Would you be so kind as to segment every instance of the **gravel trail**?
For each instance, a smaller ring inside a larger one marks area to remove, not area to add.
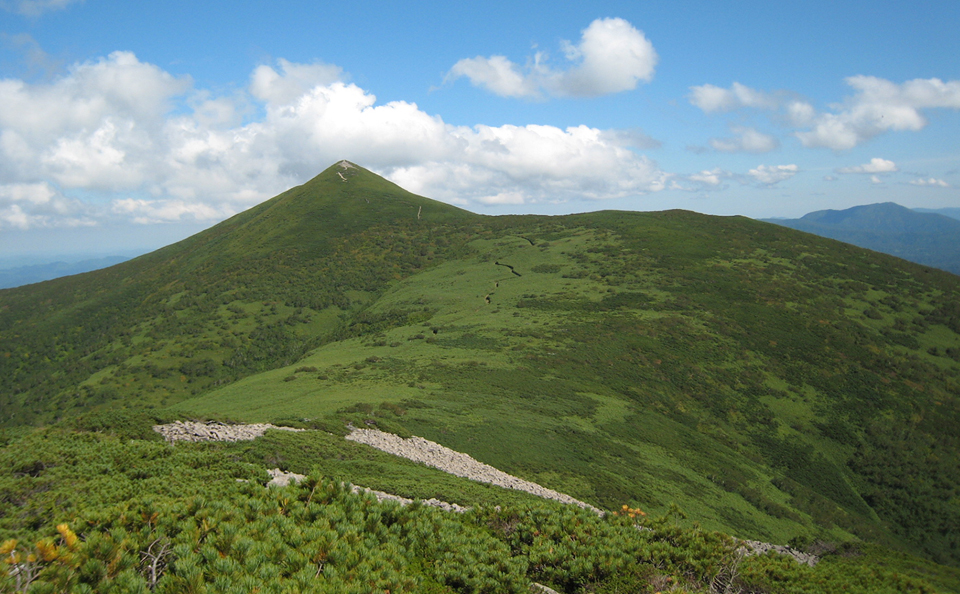
[[[578,506],[603,516],[603,510],[564,494],[508,474],[461,453],[420,437],[404,438],[377,430],[353,428],[346,439],[365,444],[385,452],[412,460],[457,476],[510,489],[520,490],[540,497]],[[269,429],[296,431],[303,430],[266,424],[234,425],[177,421],[166,425],[157,425],[152,428],[164,436],[168,442],[185,441],[238,441],[251,440],[261,436]],[[793,557],[797,562],[812,566],[820,560],[817,556],[799,551],[790,547],[749,540],[740,540],[749,554],[761,554],[770,551]],[[271,476],[270,485],[282,486],[303,480],[304,475],[273,469],[268,471]],[[353,485],[353,492],[371,492],[379,501],[390,500],[407,506],[413,501],[396,495]],[[464,512],[470,508],[433,499],[420,501],[423,505],[435,507],[454,512]]]
[[[570,496],[508,474],[489,465],[479,462],[468,455],[445,447],[439,444],[420,437],[402,438],[396,435],[373,429],[362,429],[354,428],[346,439],[369,445],[377,449],[433,467],[453,475],[505,488],[523,491],[540,497],[578,506],[602,515],[602,511],[595,507]]]
[[[296,484],[304,480],[306,475],[284,471],[278,468],[274,468],[267,471],[271,478],[267,486],[285,487],[292,483]],[[374,495],[379,502],[392,501],[404,506],[412,504],[414,500],[388,493],[356,485],[351,485],[351,491],[356,494],[367,493]],[[429,507],[436,507],[448,512],[463,513],[472,508],[439,500],[434,498],[424,500],[419,500],[422,505]]]
[[[176,421],[170,424],[153,426],[153,430],[164,436],[168,442],[185,441],[191,442],[210,441],[227,441],[231,442],[252,440],[262,436],[269,429],[273,429],[289,431],[304,431],[300,429],[276,426],[271,424],[228,425],[221,423],[207,423],[188,421]]]

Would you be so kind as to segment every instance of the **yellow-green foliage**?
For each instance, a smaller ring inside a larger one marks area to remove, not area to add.
[[[605,520],[578,508],[547,505],[519,508],[486,508],[460,515],[429,508],[377,502],[370,496],[354,495],[341,483],[311,476],[297,487],[270,489],[254,484],[238,485],[226,499],[185,498],[158,505],[149,502],[86,512],[76,523],[82,541],[65,525],[60,526],[61,541],[40,540],[31,554],[20,554],[17,542],[9,541],[0,549],[9,559],[0,583],[11,589],[29,567],[33,592],[129,592],[149,589],[156,592],[426,592],[520,593],[533,581],[548,584],[562,592],[602,592],[626,586],[635,591],[663,590],[694,592],[732,591],[817,593],[866,592],[933,593],[936,588],[921,579],[838,558],[810,569],[782,556],[746,557],[735,541],[722,534],[678,527],[666,517],[641,523],[611,514]]]
[[[351,592],[520,593],[535,581],[566,593],[649,592],[661,591],[711,593],[726,591],[807,593],[946,592],[960,584],[960,573],[877,547],[845,546],[834,549],[813,569],[781,555],[746,556],[735,538],[689,524],[677,507],[657,517],[629,507],[602,517],[577,507],[545,502],[477,506],[462,515],[416,504],[405,507],[351,491],[345,483],[313,473],[299,484],[283,488],[265,487],[264,467],[222,459],[229,451],[206,444],[169,445],[102,431],[97,433],[60,427],[8,440],[1,453],[6,481],[0,484],[0,592],[52,593],[57,592]],[[29,459],[46,463],[23,477],[9,471],[10,464]],[[22,515],[27,509],[45,510],[42,516]],[[244,467],[247,478],[242,483],[234,478]],[[124,493],[131,483],[138,494]]]

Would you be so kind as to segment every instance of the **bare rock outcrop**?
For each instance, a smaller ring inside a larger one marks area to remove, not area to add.
[[[298,483],[305,479],[305,475],[284,471],[278,468],[267,470],[272,479],[266,485],[284,487],[292,483]],[[351,485],[351,491],[356,494],[367,493],[375,496],[378,501],[392,501],[404,506],[412,504],[414,500],[392,494],[355,485]],[[472,508],[431,498],[426,500],[419,500],[422,505],[430,507],[436,507],[448,512],[462,513]]]
[[[374,495],[378,501],[393,501],[405,506],[414,503],[415,500],[409,499],[392,494],[363,487],[353,485],[351,490],[355,493],[368,493]],[[467,511],[471,508],[458,505],[454,503],[450,503],[433,498],[425,500],[418,500],[423,505],[429,507],[435,507],[449,512],[462,513]]]
[[[815,566],[819,560],[818,556],[800,551],[791,547],[782,545],[776,545],[759,541],[743,540],[744,545],[748,550],[748,554],[762,555],[770,551],[775,552],[779,554],[791,556],[799,563],[807,565],[811,567]]]
[[[217,422],[208,423],[189,421],[176,421],[170,424],[153,426],[153,430],[164,436],[168,442],[185,441],[193,442],[208,441],[226,441],[230,442],[252,440],[262,436],[269,429],[292,431],[304,431],[296,428],[276,426],[268,423],[230,425]]]
[[[353,428],[347,439],[368,445],[385,452],[412,460],[457,476],[480,482],[522,491],[544,498],[578,506],[603,516],[604,511],[570,496],[508,474],[469,456],[420,437],[404,438],[378,430]],[[208,423],[185,421],[177,421],[166,425],[157,425],[152,428],[164,436],[168,442],[185,441],[240,441],[257,439],[270,429],[290,431],[303,430],[264,423],[240,425],[230,425],[216,422]],[[763,554],[770,551],[793,557],[797,562],[812,566],[819,561],[819,557],[789,547],[756,541],[742,540],[746,554]],[[268,471],[271,476],[268,486],[286,486],[293,482],[301,482],[306,476],[276,468]],[[379,501],[394,501],[404,505],[412,504],[414,500],[354,485],[353,492],[373,494]],[[465,512],[471,508],[434,499],[419,501],[424,505],[458,513]]]
[[[283,471],[278,468],[274,468],[267,471],[271,475],[271,479],[267,484],[267,486],[274,486],[283,487],[287,486],[291,483],[298,483],[306,478],[305,475]]]
[[[354,428],[346,438],[438,469],[448,473],[475,481],[526,492],[540,497],[578,506],[602,514],[598,508],[567,495],[505,473],[489,465],[479,462],[468,455],[445,447],[439,444],[420,437],[402,438],[396,435],[373,429],[362,429]]]

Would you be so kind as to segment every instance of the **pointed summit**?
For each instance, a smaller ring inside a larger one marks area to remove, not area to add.
[[[344,171],[337,171],[342,181],[347,182],[347,177],[344,172],[348,174],[350,169],[356,169],[355,165],[345,160],[343,160],[336,164],[337,166]]]
[[[380,225],[408,222],[423,224],[462,221],[480,216],[465,210],[411,193],[367,169],[342,159],[308,181],[245,211],[164,251],[187,243],[217,245],[216,251],[228,248],[230,252],[247,256],[281,250],[325,251],[330,240]]]
[[[314,219],[314,223],[325,225],[330,233],[350,232],[376,224],[399,222],[407,219],[428,222],[454,221],[477,217],[474,213],[437,201],[413,194],[390,181],[350,161],[342,160],[329,167],[309,181],[280,195],[264,204],[272,213],[277,208],[288,209],[299,218]]]

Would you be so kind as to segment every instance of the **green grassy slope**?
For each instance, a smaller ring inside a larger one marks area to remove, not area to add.
[[[611,510],[625,504],[662,512],[675,502],[706,527],[770,541],[854,538],[899,545],[942,563],[958,563],[960,453],[960,316],[959,277],[825,239],[746,219],[710,217],[687,212],[641,213],[606,212],[558,217],[481,217],[408,194],[363,169],[333,167],[312,181],[193,238],[107,271],[0,293],[0,408],[8,424],[49,419],[96,406],[167,407],[176,414],[256,421],[284,420],[340,429],[346,420],[422,435],[505,470]],[[304,473],[320,463],[300,458],[290,468]],[[399,494],[417,495],[413,483],[400,483]],[[288,459],[297,447],[278,444]],[[326,474],[353,472],[320,466]]]
[[[297,360],[308,347],[324,342],[339,328],[341,317],[362,308],[387,283],[421,269],[458,250],[468,231],[462,224],[479,217],[450,206],[413,195],[361,168],[334,165],[307,183],[177,244],[108,269],[0,292],[0,424],[35,423],[88,408],[121,402],[142,407],[163,406],[248,374]]]
[[[624,502],[659,511],[677,501],[707,526],[774,541],[822,533],[892,540],[905,538],[943,562],[951,558],[956,531],[957,444],[948,427],[957,427],[957,322],[955,277],[921,267],[904,268],[883,256],[743,219],[718,219],[677,212],[653,214],[607,213],[552,219],[524,218],[474,239],[472,256],[449,261],[395,284],[364,312],[365,319],[403,316],[409,323],[378,332],[359,321],[348,329],[359,335],[320,347],[294,366],[255,376],[177,406],[182,412],[257,420],[285,418],[371,418],[463,450],[486,462],[611,509]]]

